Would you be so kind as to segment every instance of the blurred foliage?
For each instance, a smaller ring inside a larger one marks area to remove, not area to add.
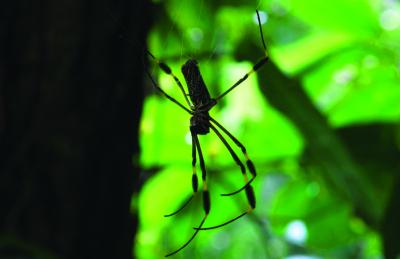
[[[257,7],[262,13],[263,27],[271,62],[278,66],[280,70],[262,69],[229,94],[210,113],[246,146],[259,175],[254,183],[258,206],[254,213],[220,229],[200,232],[190,245],[174,257],[181,258],[292,258],[299,256],[309,258],[382,258],[385,237],[380,225],[386,219],[385,210],[398,184],[400,137],[400,79],[399,75],[400,33],[400,4],[394,1],[362,0],[338,0],[329,2],[316,0],[222,1],[169,0],[155,2],[155,23],[148,40],[150,52],[167,63],[184,83],[179,67],[190,57],[198,59],[206,83],[212,96],[217,96],[244,75],[263,54],[255,13]],[[151,94],[146,98],[141,125],[141,164],[147,181],[134,203],[138,207],[140,218],[140,229],[137,236],[135,253],[138,258],[159,258],[181,246],[192,234],[204,214],[200,194],[181,214],[168,218],[162,217],[179,207],[191,194],[191,146],[188,113],[158,94]],[[246,210],[247,206],[244,194],[227,197],[219,195],[239,187],[243,181],[236,165],[223,145],[214,134],[200,137],[207,168],[211,194],[211,213],[205,225],[210,226],[223,222]],[[151,72],[163,89],[184,104],[183,96],[171,77],[160,71],[156,64],[152,64]],[[149,83],[147,89],[156,93]]]

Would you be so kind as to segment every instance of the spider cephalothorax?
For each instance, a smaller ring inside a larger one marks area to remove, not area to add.
[[[208,111],[197,111],[196,113],[195,111],[190,119],[190,130],[192,133],[193,134],[204,135],[208,134],[210,130],[210,126],[209,117]]]

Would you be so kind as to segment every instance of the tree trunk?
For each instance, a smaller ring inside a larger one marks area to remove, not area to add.
[[[4,2],[0,11],[0,195],[0,203],[4,212],[0,213],[0,257],[15,256],[69,258],[132,258],[133,237],[136,231],[137,217],[130,214],[130,200],[133,192],[138,189],[139,168],[132,163],[132,157],[139,157],[138,128],[143,98],[142,76],[143,72],[142,49],[149,24],[147,7],[143,1],[115,0],[94,1],[72,0],[48,0],[32,1],[17,0]]]

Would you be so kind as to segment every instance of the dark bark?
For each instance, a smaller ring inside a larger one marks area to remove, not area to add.
[[[142,76],[143,72],[142,48],[148,27],[148,9],[143,1],[118,0],[114,1],[51,0],[33,1],[16,0],[3,3],[0,12],[0,185],[0,203],[3,211],[0,215],[0,257],[24,255],[30,258],[43,258],[45,254],[60,258],[130,258],[132,254],[132,245],[137,223],[136,215],[130,215],[130,200],[133,192],[138,189],[139,168],[132,164],[132,157],[137,157],[139,152],[138,137],[138,128],[143,98]]]
[[[399,198],[400,200],[400,177],[398,177],[393,187],[393,191],[388,203],[385,213],[385,217],[383,220],[382,233],[384,248],[384,252],[385,258],[390,259],[394,259],[399,258],[400,254],[399,237],[400,225],[399,221],[400,215]]]

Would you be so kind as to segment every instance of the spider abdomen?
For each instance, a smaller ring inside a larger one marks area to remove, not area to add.
[[[200,72],[197,61],[193,59],[189,59],[181,68],[183,74],[187,85],[188,86],[189,96],[192,102],[195,107],[202,106],[209,104],[212,100]]]

